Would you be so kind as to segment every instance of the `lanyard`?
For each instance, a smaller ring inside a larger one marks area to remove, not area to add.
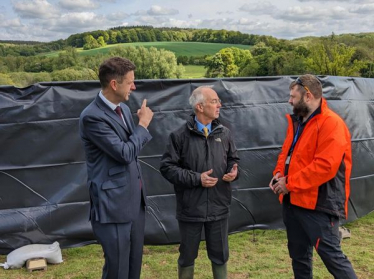
[[[286,159],[285,166],[285,175],[289,174],[288,173],[288,170],[291,158],[293,151],[294,148],[299,137],[300,137],[301,131],[302,130],[301,127],[303,124],[301,120],[299,120],[298,126],[296,132],[290,149],[288,155]],[[304,125],[313,117],[314,117],[317,111],[317,110],[313,112],[307,120]]]
[[[293,150],[300,135],[299,134],[301,131],[301,126],[302,124],[300,120],[294,137],[294,138],[290,149],[286,160],[286,168],[285,172],[287,175],[288,171],[288,166],[290,162],[291,157],[293,152]]]
[[[301,122],[299,122],[296,132],[296,134],[295,135],[290,149],[289,154],[292,154],[294,148],[299,137],[299,134],[301,126]]]
[[[300,135],[301,132],[302,120],[299,120],[298,126],[296,132],[296,133],[293,140],[289,153],[291,155],[298,139]],[[315,110],[308,118],[306,122],[305,121],[305,126],[306,124],[309,120],[315,116],[317,110]]]

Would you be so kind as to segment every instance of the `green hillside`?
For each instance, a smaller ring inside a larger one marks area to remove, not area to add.
[[[176,56],[195,56],[212,55],[224,48],[229,47],[236,47],[242,49],[250,49],[251,46],[238,44],[211,43],[193,42],[139,42],[137,43],[133,43],[113,44],[103,47],[95,49],[87,50],[83,50],[82,48],[78,48],[78,53],[81,55],[89,55],[87,56],[95,55],[99,53],[105,54],[109,52],[113,47],[122,46],[142,46],[147,48],[154,47],[159,49],[163,49],[174,52]],[[42,55],[49,57],[53,57],[57,56],[59,52],[52,52]]]
[[[204,78],[204,77],[206,70],[204,67],[204,66],[191,65],[188,65],[184,66],[185,71],[183,75],[182,76],[183,79],[191,79],[200,78]]]
[[[99,30],[71,35],[68,39],[44,43],[13,41],[0,41],[0,84],[23,87],[38,82],[49,81],[88,80],[97,79],[98,66],[111,55],[117,55],[131,59],[139,64],[149,63],[151,57],[173,57],[164,65],[147,64],[144,71],[137,70],[137,78],[178,78],[225,77],[298,75],[309,73],[320,75],[374,77],[374,33],[344,34],[339,35],[333,34],[322,37],[304,37],[291,40],[278,39],[273,37],[242,33],[237,31],[202,29],[156,28],[149,26],[118,27],[105,30]],[[143,46],[145,50],[130,48],[129,47]],[[164,63],[165,59],[158,59],[156,63]],[[150,52],[150,47],[156,47],[155,51]],[[161,71],[165,65],[167,72]],[[217,53],[226,48],[225,52]]]

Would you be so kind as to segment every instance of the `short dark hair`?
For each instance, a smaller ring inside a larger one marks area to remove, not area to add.
[[[106,88],[109,84],[111,80],[115,79],[117,82],[122,83],[124,77],[128,72],[133,71],[136,69],[135,65],[129,60],[125,58],[119,57],[111,57],[103,62],[100,66],[99,71],[99,77],[100,83],[102,88]]]
[[[297,85],[299,90],[302,94],[305,94],[308,90],[316,99],[320,99],[322,96],[322,85],[318,78],[315,76],[310,74],[306,74],[306,75],[299,76],[297,79],[292,82],[291,83],[289,87],[290,90],[295,86]]]

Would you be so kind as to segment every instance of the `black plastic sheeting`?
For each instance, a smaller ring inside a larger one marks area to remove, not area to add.
[[[100,90],[99,82],[74,82],[40,83],[23,89],[7,86],[0,87],[0,253],[5,254],[26,244],[59,242],[62,248],[84,245],[95,242],[88,219],[89,199],[86,183],[86,169],[84,152],[78,131],[78,121],[81,111],[93,100]],[[177,222],[175,218],[175,200],[173,188],[159,173],[159,163],[169,133],[184,123],[192,111],[187,101],[192,90],[201,85],[213,85],[223,103],[220,120],[232,130],[239,151],[241,176],[233,185],[233,195],[229,225],[230,233],[253,229],[282,229],[281,208],[277,198],[268,187],[277,158],[286,133],[286,113],[291,113],[292,109],[288,102],[289,91],[288,86],[295,77],[273,77],[222,79],[172,80],[141,80],[136,82],[137,90],[131,94],[128,104],[137,123],[136,112],[144,98],[148,98],[148,105],[155,113],[149,129],[154,138],[141,153],[142,166],[149,199],[149,206],[146,218],[146,244],[160,244],[177,243],[179,239]],[[374,79],[322,76],[324,95],[330,107],[342,116],[351,131],[353,155],[353,167],[351,179],[351,196],[349,204],[349,220],[353,220],[374,210]]]

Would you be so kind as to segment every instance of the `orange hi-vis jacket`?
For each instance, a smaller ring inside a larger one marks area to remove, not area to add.
[[[328,108],[326,100],[322,97],[321,108],[321,112],[317,114],[307,122],[302,133],[296,143],[290,159],[286,186],[289,191],[290,199],[290,203],[307,209],[323,211],[333,215],[347,218],[348,214],[348,201],[350,193],[350,186],[349,181],[352,167],[351,148],[351,137],[348,128],[342,119],[334,112]],[[292,144],[298,123],[291,115],[287,115],[289,125],[287,130],[287,134],[273,174],[280,172],[281,176],[284,176],[286,160]],[[283,199],[283,194],[279,197],[281,204]]]

